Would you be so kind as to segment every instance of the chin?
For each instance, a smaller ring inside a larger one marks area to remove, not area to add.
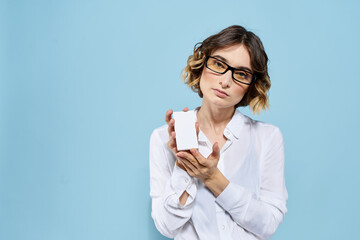
[[[216,99],[213,99],[207,102],[212,106],[215,106],[219,108],[229,108],[236,107],[234,106],[238,103],[236,102],[237,103],[232,103],[220,98]]]

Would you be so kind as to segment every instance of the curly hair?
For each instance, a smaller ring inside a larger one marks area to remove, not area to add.
[[[209,37],[202,42],[198,43],[194,46],[194,53],[190,55],[187,61],[187,65],[184,69],[182,75],[182,79],[193,91],[198,93],[201,98],[204,96],[200,89],[200,80],[204,65],[205,59],[207,56],[211,56],[213,52],[219,49],[237,44],[243,44],[249,52],[251,61],[251,66],[254,72],[256,79],[249,87],[247,92],[239,103],[235,105],[235,108],[242,106],[248,106],[255,113],[259,114],[261,110],[266,110],[269,106],[268,90],[270,89],[271,84],[267,66],[268,58],[261,41],[258,36],[241,26],[233,25],[216,34]]]

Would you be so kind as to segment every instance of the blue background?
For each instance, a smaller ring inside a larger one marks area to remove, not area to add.
[[[148,152],[149,137],[154,128],[164,124],[164,114],[167,109],[181,110],[185,106],[192,108],[201,105],[201,99],[181,83],[180,76],[187,59],[196,43],[228,26],[235,24],[243,25],[261,37],[270,59],[269,68],[272,84],[270,92],[270,110],[256,117],[246,108],[241,110],[245,115],[280,126],[285,139],[287,188],[289,193],[288,214],[272,239],[353,239],[359,226],[359,154],[360,116],[359,103],[360,27],[359,3],[355,1],[161,1],[9,1],[0,2],[0,239],[58,240],[63,239],[163,239],[155,228],[150,215]]]

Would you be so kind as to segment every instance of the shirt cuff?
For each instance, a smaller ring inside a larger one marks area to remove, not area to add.
[[[170,185],[171,185],[171,189],[176,193],[176,202],[178,206],[178,207],[183,208],[187,206],[191,203],[192,203],[195,198],[196,192],[197,192],[197,188],[195,183],[195,179],[192,177],[185,171],[179,167],[175,164],[171,178]],[[183,206],[179,203],[179,198],[183,193],[185,190],[189,195],[185,205]]]
[[[223,191],[215,200],[225,211],[230,212],[233,210],[239,211],[240,210],[244,212],[244,215],[252,197],[252,194],[247,190],[241,186],[234,184],[231,181],[226,188]]]
[[[182,192],[186,190],[190,187],[190,185],[194,183],[194,179],[185,171],[179,167],[175,164],[171,178],[171,185],[173,189],[177,192]]]

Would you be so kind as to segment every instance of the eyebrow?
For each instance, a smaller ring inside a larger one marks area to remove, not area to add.
[[[250,72],[251,73],[252,73],[254,72],[250,69],[246,67],[241,66],[235,67],[234,68],[241,70],[246,70]],[[228,63],[227,59],[219,55],[215,55],[212,57],[214,57],[218,58],[226,63]]]

